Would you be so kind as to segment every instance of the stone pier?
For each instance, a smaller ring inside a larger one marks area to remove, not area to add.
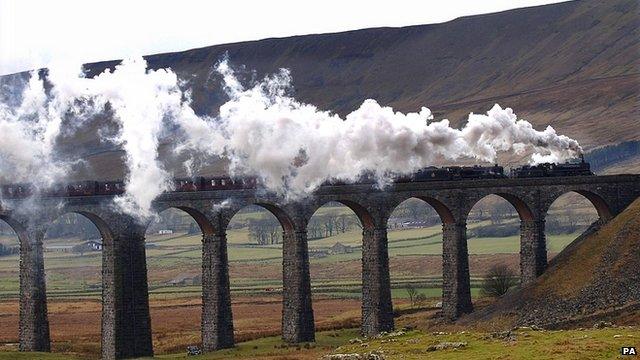
[[[283,302],[282,325],[282,337],[284,341],[292,343],[311,342],[315,341],[315,330],[309,267],[309,261],[306,229],[298,229],[291,231],[285,231],[283,235]]]
[[[544,220],[522,220],[521,225],[520,256],[520,263],[521,283],[524,285],[534,282],[536,278],[542,274],[545,270],[547,265],[547,255],[545,233]]]
[[[19,232],[20,248],[20,289],[19,332],[19,351],[35,351],[46,352],[50,351],[50,340],[44,267],[43,248],[44,228],[36,228]]]
[[[472,312],[473,308],[471,300],[469,268],[467,244],[466,231],[466,223],[463,222],[459,223],[447,223],[443,224],[443,301],[442,310],[445,317],[451,320],[457,319],[460,315]]]
[[[387,332],[393,330],[394,324],[390,282],[388,249],[387,232],[387,228],[364,228],[363,233],[362,258],[362,334],[365,336],[372,336],[383,332]]]
[[[148,356],[153,356],[148,294],[147,273],[145,249],[145,227],[136,223],[134,219],[126,218],[118,222],[112,239],[103,239],[103,302],[102,325],[102,359],[111,359],[134,358]]]
[[[215,234],[204,234],[202,242],[203,247],[202,260],[202,316],[201,320],[202,344],[204,351],[213,351],[234,346],[234,339],[229,277],[226,232]]]

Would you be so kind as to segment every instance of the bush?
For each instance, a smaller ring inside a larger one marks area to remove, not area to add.
[[[409,298],[412,309],[413,308],[415,304],[415,298],[418,293],[416,288],[411,284],[410,283],[406,285],[406,288],[407,294]]]
[[[469,231],[470,237],[507,237],[517,235],[520,233],[520,227],[519,223],[508,223],[510,224],[493,225],[489,225],[478,227]]]
[[[0,256],[7,256],[20,253],[19,252],[19,247],[17,246],[11,246],[5,245],[0,243]]]
[[[480,291],[483,296],[500,297],[506,293],[509,289],[517,284],[516,275],[510,268],[503,264],[496,264],[491,267],[487,273],[481,287]]]

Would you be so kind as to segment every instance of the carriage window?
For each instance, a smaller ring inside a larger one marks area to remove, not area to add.
[[[215,186],[216,185],[216,181],[215,180],[211,180],[211,186]]]
[[[224,185],[222,186],[226,185],[226,181],[224,179],[222,180],[221,181],[221,185]]]

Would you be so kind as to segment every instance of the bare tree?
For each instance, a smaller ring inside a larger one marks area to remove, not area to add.
[[[325,237],[328,237],[333,236],[334,232],[334,220],[332,216],[328,214],[322,217],[323,223],[325,230]]]
[[[506,293],[510,288],[516,285],[515,273],[510,268],[504,264],[497,264],[492,266],[486,274],[480,290],[483,296],[500,297]]]
[[[427,299],[426,295],[422,293],[418,293],[415,297],[414,299],[416,306],[421,307],[425,305]]]
[[[409,284],[406,285],[406,291],[410,301],[411,307],[413,308],[415,304],[415,300],[418,293],[414,285],[409,283]]]

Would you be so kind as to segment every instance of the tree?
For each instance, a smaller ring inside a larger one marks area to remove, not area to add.
[[[418,293],[415,297],[414,299],[416,306],[421,307],[425,305],[427,299],[426,295],[422,293]]]
[[[414,306],[416,297],[418,293],[414,285],[409,283],[409,284],[406,285],[406,289],[410,302],[412,309]]]
[[[506,293],[512,286],[516,285],[515,274],[509,267],[504,264],[496,264],[491,267],[487,273],[480,289],[483,296],[500,297]]]

